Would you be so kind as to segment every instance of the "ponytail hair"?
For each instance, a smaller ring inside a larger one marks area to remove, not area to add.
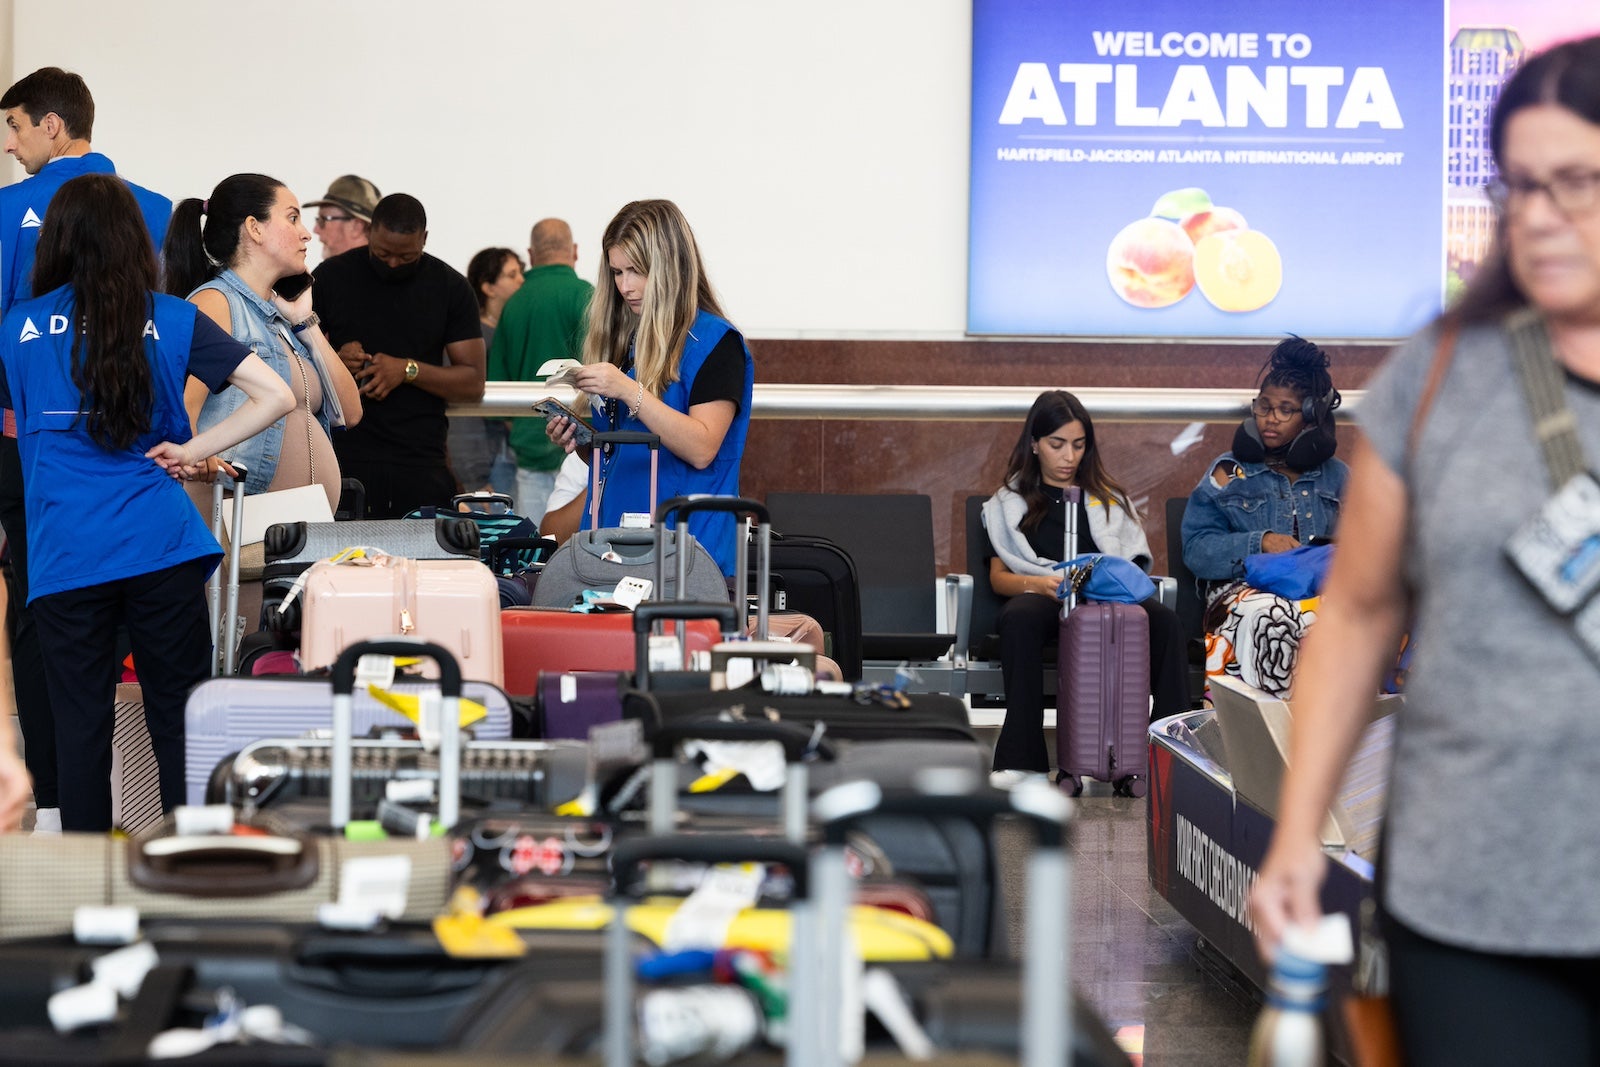
[[[238,259],[242,226],[251,216],[265,222],[269,217],[282,182],[262,174],[242,173],[229,176],[219,183],[206,201],[191,197],[181,201],[174,210],[162,252],[164,267],[164,290],[169,294],[185,298],[201,285],[214,278],[225,268],[235,266]]]
[[[151,429],[153,379],[145,344],[144,328],[153,312],[151,290],[155,287],[157,268],[150,235],[133,195],[121,179],[109,174],[89,174],[65,182],[52,198],[39,238],[34,269],[34,293],[39,296],[67,284],[73,287],[71,376],[82,397],[90,437],[105,449],[119,451],[130,447]]]

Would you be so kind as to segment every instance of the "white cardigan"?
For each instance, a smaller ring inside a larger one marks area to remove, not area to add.
[[[1020,523],[1026,512],[1026,504],[1021,496],[1008,487],[1003,487],[983,505],[982,520],[996,554],[1012,573],[1027,575],[1054,575],[1053,562],[1039,557],[1020,531]],[[1092,494],[1086,494],[1085,504],[1089,522],[1089,533],[1100,552],[1128,559],[1148,571],[1152,558],[1147,538],[1137,515],[1126,510],[1114,500],[1108,505]]]

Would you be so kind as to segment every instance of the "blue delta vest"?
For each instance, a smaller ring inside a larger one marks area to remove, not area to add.
[[[115,174],[111,159],[102,154],[91,152],[79,157],[64,157],[49,162],[35,175],[15,184],[0,189],[0,315],[9,310],[14,303],[32,298],[31,276],[38,239],[48,205],[58,189],[68,181],[85,174]],[[157,252],[161,248],[173,208],[171,200],[127,181],[144,218]]]
[[[15,412],[29,530],[30,602],[38,597],[144,574],[198,558],[220,559],[221,550],[182,486],[143,453],[161,441],[186,442],[191,436],[183,395],[197,311],[193,305],[174,297],[152,293],[152,314],[146,325],[145,346],[153,374],[152,428],[128,449],[109,452],[89,436],[80,393],[71,376],[73,288],[65,285],[41,297],[18,303],[0,322],[0,355]]]
[[[712,463],[700,471],[665,449],[660,450],[658,501],[691,494],[738,495],[739,474],[748,428],[753,389],[753,361],[746,344],[744,348],[745,371],[739,408]],[[602,528],[619,526],[623,513],[649,510],[649,454],[645,446],[625,445],[614,448],[607,458],[597,453],[590,461],[603,463],[600,518]],[[701,309],[690,326],[677,380],[668,385],[662,400],[676,411],[687,413],[692,385],[706,358],[732,326],[725,320]],[[708,550],[725,576],[734,574],[736,518],[728,513],[702,513],[689,516],[689,532]],[[595,429],[651,432],[640,420],[628,417],[626,407],[619,405],[618,425],[612,426],[603,406],[594,419]],[[585,509],[581,529],[590,529],[589,511]]]

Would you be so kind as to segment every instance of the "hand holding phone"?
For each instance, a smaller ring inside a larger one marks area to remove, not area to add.
[[[548,420],[554,418],[563,418],[569,420],[574,428],[574,442],[580,446],[586,447],[592,445],[595,433],[580,414],[557,399],[548,397],[534,403],[534,411]]]

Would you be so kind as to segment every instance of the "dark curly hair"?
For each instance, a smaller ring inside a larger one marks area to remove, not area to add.
[[[1332,398],[1327,408],[1329,413],[1339,408],[1343,399],[1333,385],[1330,372],[1331,361],[1324,350],[1316,344],[1292,334],[1274,347],[1260,373],[1258,389],[1273,386],[1292,389],[1301,401],[1308,397],[1320,399],[1331,394]]]

